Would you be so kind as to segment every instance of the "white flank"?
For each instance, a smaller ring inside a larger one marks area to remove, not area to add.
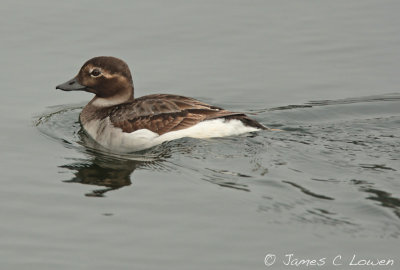
[[[101,120],[94,120],[84,125],[84,128],[89,135],[96,141],[103,146],[109,149],[120,152],[134,152],[149,148],[167,141],[169,141],[185,137],[200,138],[206,138],[230,136],[259,130],[257,128],[246,126],[239,120],[231,120],[217,119],[201,122],[189,128],[170,132],[160,135],[147,129],[142,129],[129,133],[125,133],[119,128],[115,128],[108,118]]]

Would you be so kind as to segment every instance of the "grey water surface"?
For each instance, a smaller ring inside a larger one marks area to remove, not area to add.
[[[3,0],[0,9],[1,56],[0,173],[0,269],[349,269],[398,269],[400,226],[400,1],[372,0],[341,1],[69,1],[15,1]],[[132,69],[136,96],[158,93],[170,93],[188,96],[235,111],[243,111],[264,124],[282,131],[265,131],[233,137],[199,140],[187,138],[166,143],[142,152],[122,155],[101,150],[82,132],[78,119],[81,108],[92,98],[88,93],[55,91],[55,86],[73,77],[86,60],[97,55],[111,55],[124,59]],[[384,266],[361,266],[379,261],[388,263]]]

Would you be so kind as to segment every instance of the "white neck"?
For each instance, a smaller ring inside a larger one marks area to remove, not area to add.
[[[129,95],[127,96],[121,95],[117,95],[117,96],[105,98],[100,98],[102,97],[95,96],[90,103],[92,105],[98,107],[109,107],[124,103],[128,101],[129,99]]]

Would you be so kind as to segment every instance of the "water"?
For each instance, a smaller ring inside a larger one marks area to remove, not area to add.
[[[381,268],[394,270],[400,262],[398,251],[400,207],[399,161],[400,157],[400,83],[399,68],[400,20],[398,16],[400,5],[397,1],[368,1],[323,2],[297,1],[208,1],[153,1],[112,3],[101,1],[54,3],[50,1],[26,2],[3,1],[0,16],[2,63],[1,124],[0,255],[0,269],[266,269],[264,259],[267,254],[277,255],[273,269],[307,268],[316,266],[288,266],[284,263],[289,253],[300,259],[326,259],[321,269],[365,268],[361,266],[349,266],[351,259],[393,259],[395,264]],[[81,130],[78,120],[79,111],[91,97],[88,93],[67,93],[54,90],[55,86],[73,76],[87,59],[98,55],[111,55],[123,58],[133,70],[136,96],[162,92],[189,96],[235,111],[244,111],[262,123],[281,130],[245,134],[241,136],[206,140],[184,139],[166,143],[146,151],[129,155],[118,155],[96,147]],[[333,259],[339,254],[343,265],[333,266]]]

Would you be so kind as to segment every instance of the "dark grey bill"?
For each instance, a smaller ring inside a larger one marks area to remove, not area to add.
[[[80,84],[76,79],[77,78],[74,78],[64,83],[57,86],[56,85],[56,89],[58,89],[66,91],[73,91],[86,90],[86,87]]]

